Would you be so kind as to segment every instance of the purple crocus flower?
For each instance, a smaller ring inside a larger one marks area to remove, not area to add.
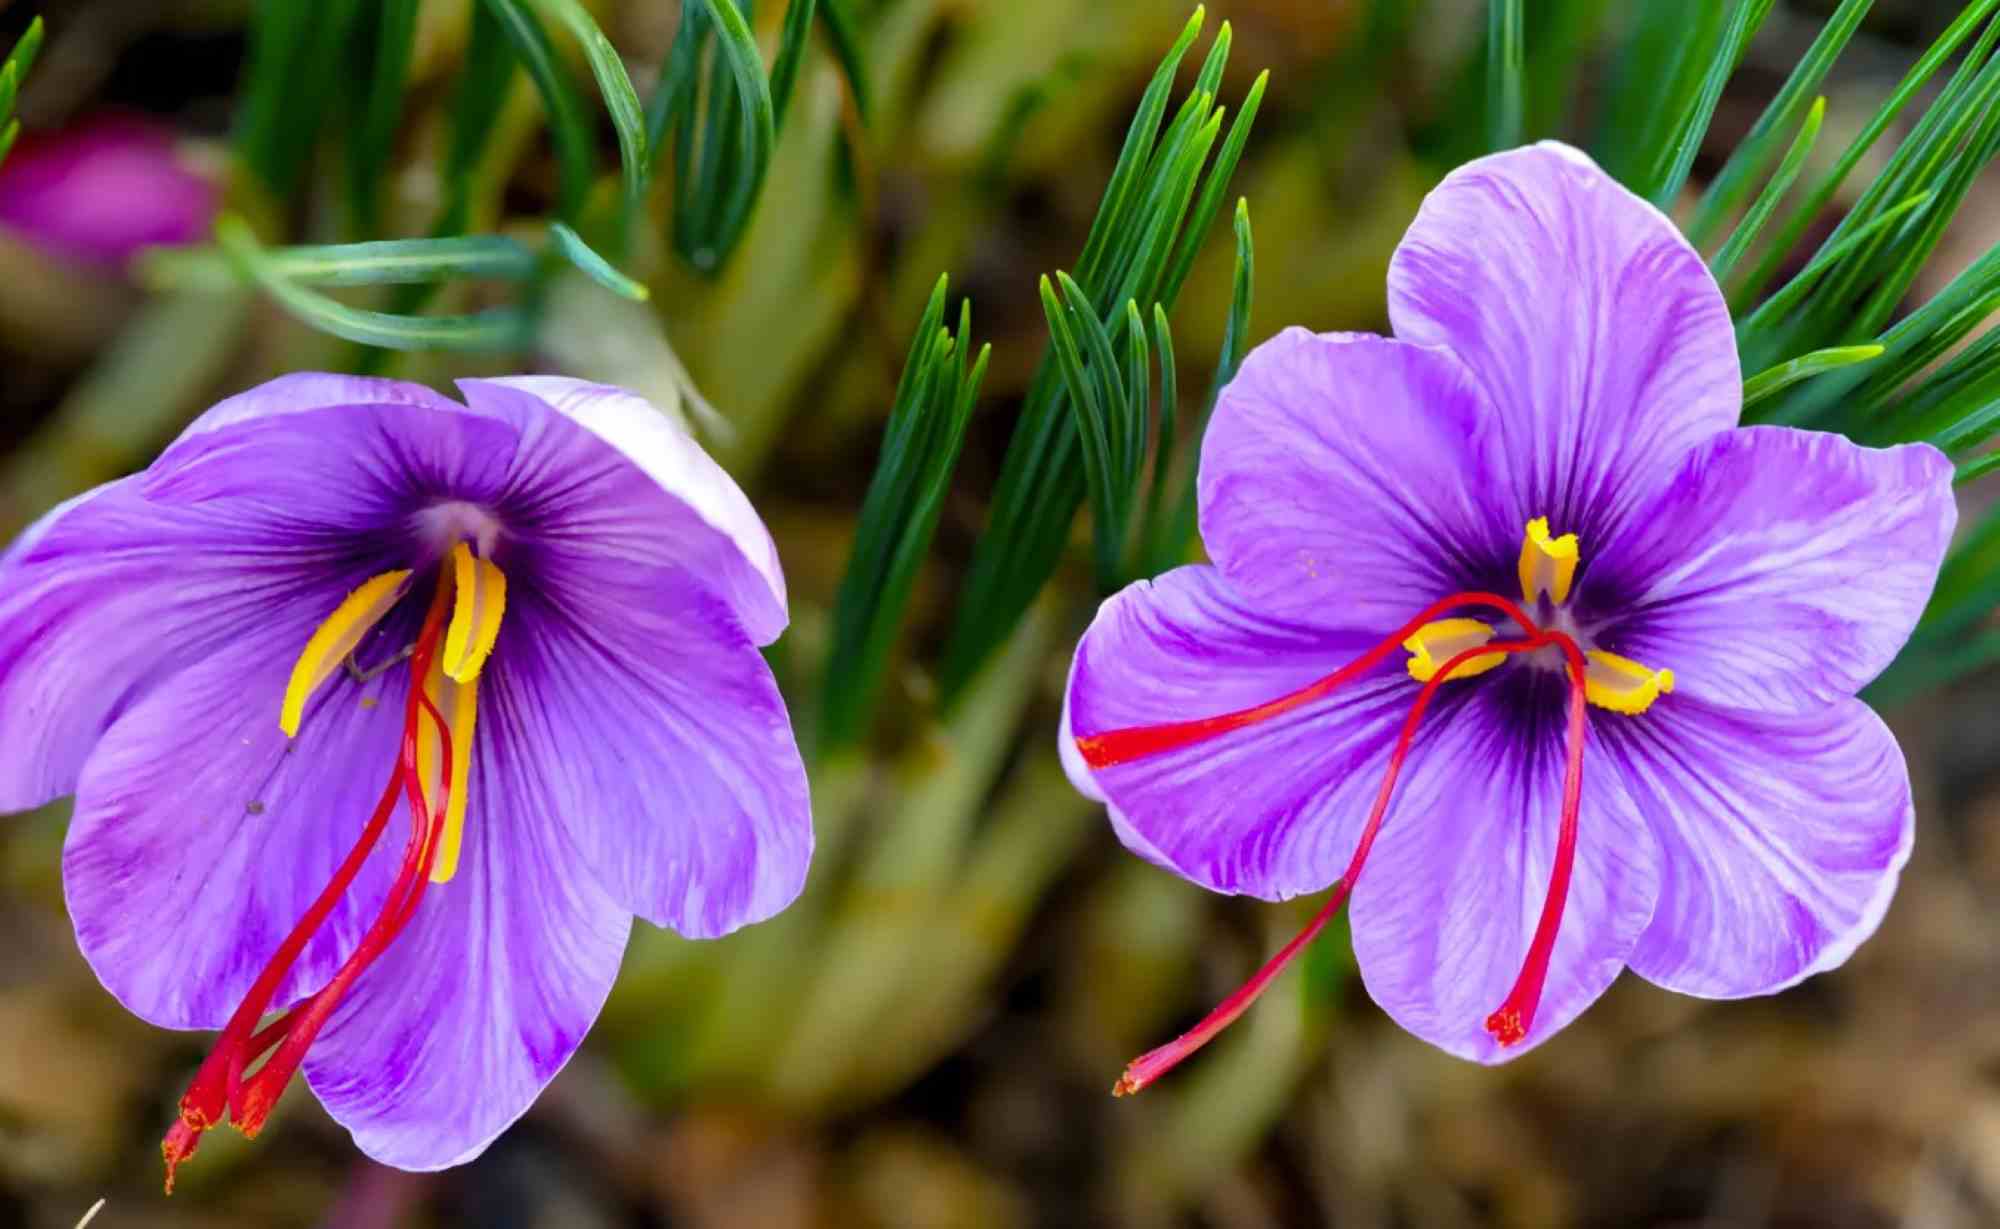
[[[207,236],[218,204],[217,186],[182,157],[174,132],[139,118],[113,113],[93,117],[71,128],[43,134],[24,134],[0,166],[0,225],[28,242],[74,260],[120,266],[143,247],[194,243]]]
[[[557,377],[463,381],[464,405],[404,382],[297,374],[224,401],[202,417],[145,472],[100,488],[50,513],[0,560],[0,811],[77,795],[63,861],[66,895],[83,955],[124,1006],[163,1028],[224,1030],[163,1145],[170,1171],[225,1114],[254,1135],[295,1069],[369,1156],[404,1169],[437,1169],[473,1158],[528,1106],[578,1046],[612,987],[634,914],[692,937],[713,937],[779,912],[799,892],[813,846],[805,776],[781,696],[759,652],[788,622],[785,590],[772,540],[741,491],[692,440],[637,396]]]
[[[1276,900],[1337,888],[1308,930],[1196,1030],[1132,1064],[1119,1090],[1139,1089],[1233,1019],[1349,896],[1359,970],[1373,999],[1408,1030],[1453,1054],[1491,1064],[1538,1044],[1574,1018],[1627,967],[1667,989],[1714,999],[1769,993],[1841,964],[1880,923],[1911,845],[1912,801],[1904,760],[1890,733],[1855,693],[1892,660],[1925,606],[1955,522],[1951,464],[1927,445],[1871,450],[1834,435],[1738,425],[1742,380],[1729,311],[1704,262],[1666,218],[1569,147],[1544,143],[1462,166],[1429,196],[1390,265],[1392,338],[1287,331],[1254,351],[1220,400],[1204,443],[1199,484],[1201,531],[1214,565],[1184,567],[1109,598],[1078,647],[1066,698],[1063,757],[1078,788],[1107,802],[1115,830],[1132,850],[1208,889]]]

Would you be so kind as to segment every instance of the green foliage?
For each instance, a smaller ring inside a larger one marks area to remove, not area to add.
[[[1523,0],[1491,0],[1488,11],[1487,70],[1487,145],[1492,151],[1513,148],[1521,143],[1525,90],[1524,83]]]
[[[1144,94],[1072,275],[1084,302],[1111,304],[1111,317],[1097,322],[1114,338],[1128,326],[1127,302],[1156,304],[1169,312],[1220,205],[1263,96],[1267,77],[1257,77],[1211,165],[1224,114],[1215,102],[1232,37],[1224,23],[1186,99],[1170,121],[1165,119],[1175,71],[1201,31],[1203,13],[1198,8],[1157,70]],[[1013,628],[1060,561],[1075,513],[1087,498],[1088,474],[1078,417],[1068,407],[1069,391],[1053,340],[1037,368],[1004,460],[988,526],[975,551],[948,646],[942,677],[947,698],[962,689]],[[1112,571],[1100,566],[1101,581]]]
[[[4,160],[19,134],[19,120],[13,117],[13,109],[20,85],[34,62],[44,36],[44,26],[40,15],[32,19],[0,68],[0,161]]]
[[[820,744],[826,751],[848,746],[864,735],[881,688],[891,646],[902,623],[912,585],[933,537],[991,352],[983,346],[975,359],[970,355],[970,304],[962,304],[956,336],[943,326],[948,278],[940,277],[917,329],[894,399],[878,463],[861,508],[853,551],[835,601],[833,645],[827,659]]]

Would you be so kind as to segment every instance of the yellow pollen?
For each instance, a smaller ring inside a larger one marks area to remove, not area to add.
[[[377,575],[356,588],[312,634],[292,670],[282,703],[280,725],[287,737],[298,736],[306,704],[313,693],[335,672],[365,637],[404,595],[411,573],[407,570],[396,570]]]
[[[1403,647],[1411,653],[1407,666],[1411,676],[1419,682],[1430,682],[1450,659],[1465,651],[1490,642],[1495,634],[1492,628],[1479,620],[1468,618],[1445,618],[1425,624],[1403,642]],[[1472,657],[1454,669],[1450,677],[1454,680],[1468,678],[1495,668],[1506,660],[1503,653]]]
[[[1662,694],[1673,692],[1675,680],[1672,669],[1652,669],[1628,658],[1600,650],[1591,650],[1586,653],[1586,697],[1591,703],[1622,714],[1635,715],[1645,712]]]
[[[452,548],[451,561],[455,590],[454,606],[440,660],[443,673],[455,682],[468,683],[476,680],[496,641],[506,604],[506,577],[491,561],[475,556],[463,541]]]
[[[1547,517],[1538,517],[1528,522],[1519,558],[1518,571],[1524,599],[1532,604],[1545,592],[1556,604],[1567,600],[1579,559],[1579,542],[1575,533],[1552,537]]]

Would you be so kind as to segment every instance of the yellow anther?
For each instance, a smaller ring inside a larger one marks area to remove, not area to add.
[[[1490,642],[1496,634],[1490,626],[1472,618],[1446,618],[1425,624],[1403,642],[1403,647],[1412,654],[1407,664],[1410,675],[1420,682],[1430,682],[1450,659],[1465,651]],[[1497,667],[1506,659],[1503,653],[1472,657],[1456,667],[1450,676],[1453,680],[1471,677]]]
[[[287,737],[297,737],[307,701],[405,594],[411,573],[405,569],[378,574],[354,590],[312,634],[291,673],[281,707],[280,725]]]
[[[451,744],[450,785],[447,806],[431,868],[431,882],[446,883],[456,874],[461,851],[464,822],[469,801],[470,767],[476,730],[478,681],[456,682],[434,666],[425,684],[426,693],[447,721]],[[432,722],[425,720],[418,724],[419,781],[428,806],[435,808],[441,785],[442,742]]]
[[[455,682],[468,683],[477,678],[496,641],[506,604],[506,578],[492,562],[475,556],[464,542],[454,546],[451,556],[455,587],[454,610],[447,629],[441,660],[443,673]]]
[[[1579,559],[1579,542],[1575,533],[1552,537],[1547,517],[1538,517],[1528,522],[1519,558],[1518,571],[1524,600],[1533,603],[1545,592],[1556,603],[1564,602],[1568,597]]]
[[[1619,713],[1634,715],[1645,712],[1661,695],[1672,692],[1675,680],[1672,669],[1654,670],[1628,658],[1600,650],[1591,650],[1586,654],[1587,664],[1585,678],[1586,698],[1592,703]]]

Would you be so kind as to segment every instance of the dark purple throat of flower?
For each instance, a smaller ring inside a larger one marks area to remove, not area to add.
[[[1365,675],[1400,648],[1408,652],[1407,670],[1422,685],[1401,728],[1356,847],[1327,901],[1300,933],[1192,1030],[1130,1062],[1114,1089],[1116,1096],[1137,1093],[1188,1057],[1239,1017],[1314,939],[1347,901],[1387,816],[1393,792],[1426,711],[1442,685],[1490,671],[1518,654],[1557,653],[1568,682],[1565,764],[1558,842],[1543,908],[1512,989],[1483,1025],[1503,1047],[1519,1044],[1533,1027],[1568,895],[1577,844],[1587,709],[1591,703],[1621,714],[1640,714],[1675,685],[1672,670],[1656,670],[1580,642],[1579,636],[1560,627],[1580,557],[1576,535],[1552,536],[1545,517],[1527,524],[1519,562],[1522,604],[1492,592],[1463,591],[1440,598],[1353,661],[1309,685],[1259,705],[1210,717],[1107,731],[1075,738],[1086,765],[1099,770],[1190,746],[1298,709]],[[1518,631],[1508,635],[1465,611],[1486,611],[1510,621]],[[1539,620],[1529,617],[1526,607],[1552,613]]]
[[[310,638],[291,675],[279,721],[287,736],[296,737],[311,695],[340,669],[365,677],[409,662],[409,686],[398,750],[379,802],[334,875],[263,967],[179,1102],[178,1118],[163,1140],[166,1191],[172,1193],[177,1166],[193,1155],[204,1132],[226,1121],[254,1138],[329,1018],[358,978],[401,934],[432,883],[448,882],[456,872],[465,816],[478,680],[498,634],[506,599],[505,574],[461,541],[444,560],[415,644],[374,669],[363,673],[351,656],[362,641],[409,594],[413,573],[394,570],[371,579],[352,592]],[[367,863],[403,800],[412,818],[402,864],[373,923],[330,980],[307,998],[265,1023],[281,985]]]

